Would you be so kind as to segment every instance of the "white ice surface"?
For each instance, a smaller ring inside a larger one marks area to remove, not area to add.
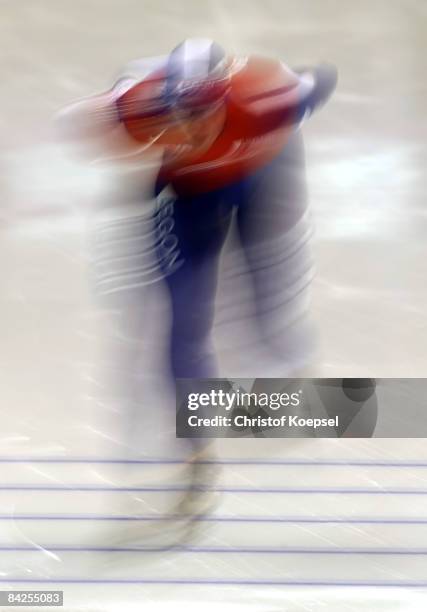
[[[21,2],[3,1],[0,35],[5,51],[2,57],[1,150],[0,270],[2,279],[0,365],[0,580],[3,588],[63,588],[66,610],[197,610],[233,612],[334,610],[425,610],[427,577],[427,449],[423,440],[244,440],[220,443],[218,457],[236,461],[223,466],[217,486],[224,488],[211,521],[203,522],[194,549],[170,553],[144,552],[121,554],[117,563],[104,568],[105,552],[64,551],[66,547],[86,548],[104,538],[107,544],[119,521],[110,519],[134,511],[150,518],[167,506],[174,492],[73,491],[73,486],[162,488],[181,483],[181,467],[161,463],[137,464],[130,469],[116,464],[72,462],[77,458],[139,457],[158,460],[183,456],[184,449],[173,446],[173,428],[167,408],[151,410],[159,401],[159,347],[164,336],[161,287],[107,304],[98,300],[93,288],[93,238],[100,224],[141,214],[139,195],[153,170],[84,168],[52,143],[49,120],[58,108],[76,98],[103,89],[126,62],[135,57],[160,54],[188,35],[208,35],[240,53],[260,52],[283,57],[291,66],[326,59],[338,65],[340,86],[328,108],[305,127],[310,198],[316,228],[315,245],[318,272],[313,291],[313,315],[320,333],[320,353],[310,372],[319,376],[423,377],[426,370],[426,309],[425,114],[426,10],[422,0],[410,2],[266,1],[245,0],[180,3],[95,0]],[[144,365],[144,405],[140,409],[131,390],[135,360]],[[147,581],[143,583],[106,583],[107,579]],[[252,459],[257,465],[239,465],[241,459]],[[347,586],[353,582],[386,586]],[[98,584],[66,581],[96,579]]]

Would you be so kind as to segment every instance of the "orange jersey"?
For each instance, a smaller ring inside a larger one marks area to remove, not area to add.
[[[277,60],[255,57],[245,60],[238,69],[231,73],[227,92],[224,98],[226,114],[222,131],[206,151],[189,150],[182,155],[172,156],[162,167],[160,173],[161,181],[172,185],[177,193],[185,195],[201,193],[220,188],[239,180],[271,161],[284,147],[291,131],[299,118],[298,102],[303,97],[305,85],[298,76]],[[186,144],[174,121],[174,114],[159,104],[156,112],[156,101],[160,99],[165,76],[159,71],[133,87],[117,100],[119,114],[129,134],[138,142],[145,143],[152,141],[156,144],[165,146]],[[137,111],[144,107],[144,113]]]

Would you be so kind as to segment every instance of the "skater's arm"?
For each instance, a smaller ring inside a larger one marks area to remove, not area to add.
[[[134,141],[122,122],[117,102],[124,94],[153,73],[163,68],[167,58],[163,56],[138,59],[130,62],[122,68],[113,87],[108,91],[82,99],[69,105],[56,114],[54,120],[57,135],[64,141],[83,145],[86,150],[90,151],[89,156],[93,156],[95,149],[109,157],[119,157],[137,154],[151,141],[150,134],[147,138],[147,143]]]
[[[300,124],[302,120],[306,118],[325,104],[335,89],[337,81],[337,71],[334,66],[327,64],[321,64],[313,68],[295,71],[296,80],[290,86],[276,89],[266,93],[247,106],[246,110],[247,114],[245,125],[246,136],[258,137],[275,130]]]
[[[323,63],[309,70],[303,71],[302,69],[299,76],[303,79],[305,74],[307,78],[311,78],[314,83],[312,90],[302,99],[297,113],[300,120],[307,116],[311,115],[315,111],[321,108],[329,99],[336,87],[338,79],[338,75],[336,67],[330,64]]]
[[[74,102],[59,112],[54,119],[57,136],[67,143],[75,143],[78,147],[75,152],[81,157],[94,160],[117,159],[122,159],[126,160],[131,157],[144,156],[155,140],[155,136],[162,132],[163,126],[159,124],[153,126],[136,140],[132,136],[126,128],[121,117],[117,102],[131,89],[138,83],[133,77],[124,77],[117,82],[111,90]]]
[[[152,73],[161,69],[165,64],[167,58],[164,56],[136,59],[125,65],[120,71],[112,88],[105,92],[81,99],[69,105],[56,114],[55,119],[57,129],[65,140],[76,140],[92,138],[97,138],[117,128],[120,123],[120,119],[117,102],[126,92],[145,79]]]
[[[113,130],[119,125],[119,118],[116,106],[116,100],[135,83],[133,79],[121,79],[109,91],[94,95],[77,101],[69,105],[57,113],[54,119],[56,126],[58,132],[64,140],[71,141],[75,141],[101,137]]]

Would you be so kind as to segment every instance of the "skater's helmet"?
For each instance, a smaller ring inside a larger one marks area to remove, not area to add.
[[[217,43],[209,39],[191,39],[184,40],[169,55],[166,68],[166,74],[165,97],[168,104],[173,104],[177,109],[193,111],[208,109],[224,100],[230,86],[230,63],[223,48]]]

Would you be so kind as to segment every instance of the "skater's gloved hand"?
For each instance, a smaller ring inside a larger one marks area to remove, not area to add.
[[[338,79],[338,71],[334,65],[326,63],[322,63],[312,68],[305,68],[301,67],[294,70],[301,79],[312,80],[312,86],[311,90],[301,102],[301,108],[299,114],[302,120],[307,117],[320,108],[326,103],[332,94],[336,87]]]

